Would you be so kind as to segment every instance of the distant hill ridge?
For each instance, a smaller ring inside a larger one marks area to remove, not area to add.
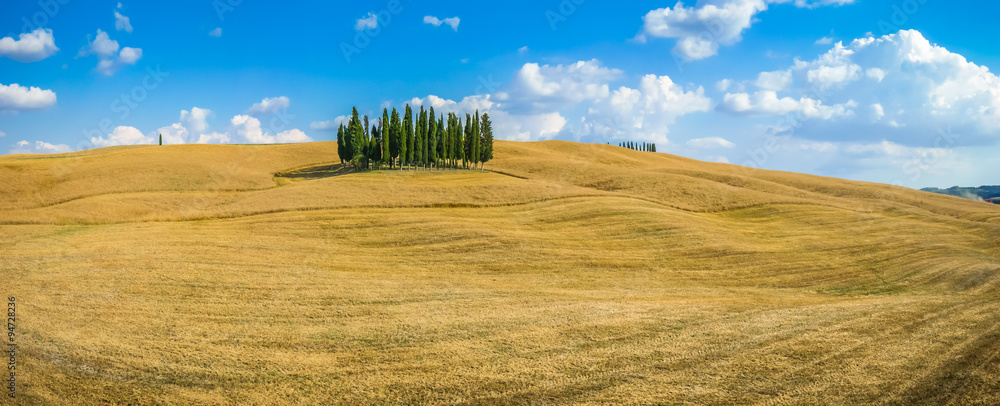
[[[955,186],[945,189],[931,187],[920,189],[923,191],[960,197],[973,200],[985,199],[992,200],[995,204],[1000,198],[1000,185],[996,185],[992,186],[966,187]]]

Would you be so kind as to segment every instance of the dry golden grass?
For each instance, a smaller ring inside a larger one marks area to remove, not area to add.
[[[0,157],[0,293],[18,300],[18,402],[25,404],[788,404],[1000,404],[1000,208],[891,186],[741,168],[601,145],[499,142],[491,171],[372,172],[301,181],[275,178],[273,174],[304,166],[329,164],[336,153],[332,143],[267,146],[188,146],[111,148],[64,155]]]

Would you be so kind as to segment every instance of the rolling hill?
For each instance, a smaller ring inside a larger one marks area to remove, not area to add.
[[[18,400],[27,404],[330,404],[675,404],[1000,403],[1000,207],[900,187],[738,167],[603,145],[550,141],[534,143],[498,142],[487,171],[381,171],[354,173],[337,168],[335,143],[275,145],[195,145],[113,147],[67,154],[0,156],[0,294],[17,297]]]

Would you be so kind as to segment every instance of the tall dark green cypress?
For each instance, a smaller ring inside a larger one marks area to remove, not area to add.
[[[479,114],[477,109],[473,117],[471,132],[471,152],[472,150],[471,159],[473,166],[475,170],[479,162],[481,162],[481,131],[479,123]]]
[[[483,113],[481,123],[480,121],[483,143],[481,162],[485,163],[493,159],[493,142],[494,140],[492,130],[492,124],[490,119],[488,113]]]
[[[422,166],[426,159],[425,153],[426,139],[426,112],[421,104],[417,120],[416,139],[415,141],[416,145],[416,163]]]
[[[402,149],[402,132],[399,114],[393,107],[390,118],[390,129],[389,142],[391,163],[392,161],[394,163],[397,158],[400,158],[400,154]]]
[[[445,161],[445,149],[444,145],[445,141],[444,114],[441,114],[436,127],[437,131],[436,135],[437,143],[436,147],[437,149],[437,154],[439,161]]]
[[[433,106],[431,106],[428,115],[428,119],[427,152],[427,162],[428,166],[437,166],[437,144],[438,140],[437,135],[437,123]]]
[[[342,164],[344,164],[346,152],[346,149],[344,141],[345,137],[344,130],[344,126],[342,122],[338,129],[337,136],[338,156]]]
[[[466,161],[466,157],[465,153],[466,149],[466,144],[464,135],[465,133],[464,128],[462,121],[460,117],[458,117],[456,127],[456,150],[458,153],[456,157],[456,166],[465,167]]]
[[[413,116],[411,107],[407,104],[405,109],[405,113],[402,124],[403,124],[404,143],[403,152],[404,158],[403,166],[409,165],[413,158]]]
[[[388,111],[385,107],[383,110],[383,115],[380,121],[380,132],[381,140],[380,144],[381,150],[381,161],[386,162],[384,161],[390,160],[391,155],[389,149],[389,125],[390,123],[389,118]]]

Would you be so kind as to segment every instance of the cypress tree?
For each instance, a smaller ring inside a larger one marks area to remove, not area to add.
[[[338,129],[337,136],[338,156],[342,164],[344,164],[345,158],[345,151],[346,149],[344,141],[345,136],[344,131],[344,126],[342,122]]]
[[[485,163],[493,159],[493,142],[494,140],[492,130],[492,125],[488,113],[484,113],[482,116],[481,126],[482,130],[483,145],[481,162]]]
[[[471,128],[472,122],[470,114],[466,114],[466,118],[465,125],[463,129],[463,134],[464,138],[463,147],[464,152],[463,167],[468,168],[469,164],[472,160],[472,147],[471,143],[472,139],[471,132],[472,134]]]
[[[402,135],[400,119],[399,115],[395,108],[393,108],[390,118],[390,125],[389,144],[391,161],[393,164],[398,157],[399,159],[402,148]]]
[[[362,122],[358,118],[356,107],[353,112],[353,116],[349,131],[351,134],[351,155],[350,159],[354,162],[356,166],[361,163],[365,156],[365,150],[367,147],[367,141],[365,135],[366,130],[362,126]]]
[[[471,135],[472,139],[471,141],[472,151],[471,160],[473,163],[473,169],[476,169],[477,164],[481,161],[481,132],[479,120],[478,108],[473,116],[472,131]]]
[[[437,166],[438,150],[437,146],[438,142],[437,131],[437,123],[433,106],[431,107],[428,114],[429,119],[428,126],[428,134],[427,138],[428,142],[428,148],[427,146],[428,153],[427,157],[428,165],[432,165]]]
[[[162,134],[159,134],[159,145],[162,146],[163,144]]]
[[[436,135],[437,143],[436,147],[437,149],[437,156],[440,161],[446,161],[445,152],[445,145],[444,147],[445,140],[444,117],[445,115],[441,114],[436,127],[437,131]]]
[[[381,138],[380,142],[381,150],[381,159],[383,162],[390,159],[391,156],[389,148],[389,142],[388,138],[389,134],[389,119],[388,110],[384,107],[382,119],[380,121],[380,134]],[[391,160],[390,162],[390,170],[391,168]]]
[[[419,165],[423,165],[426,160],[426,143],[427,129],[426,124],[427,120],[427,116],[423,106],[421,104],[417,122],[416,141],[416,163]]]
[[[402,149],[402,153],[404,157],[402,162],[404,166],[409,164],[412,160],[413,156],[413,120],[411,107],[407,104],[405,109],[405,113],[402,124],[403,125],[404,145]]]
[[[364,115],[363,118],[364,137],[366,141],[370,138],[369,133],[369,120],[367,115]]]
[[[457,120],[456,131],[455,130],[456,138],[456,149],[457,153],[456,162],[456,166],[460,164],[464,167],[466,163],[465,144],[466,144],[464,134],[465,134],[463,124],[460,116]]]

